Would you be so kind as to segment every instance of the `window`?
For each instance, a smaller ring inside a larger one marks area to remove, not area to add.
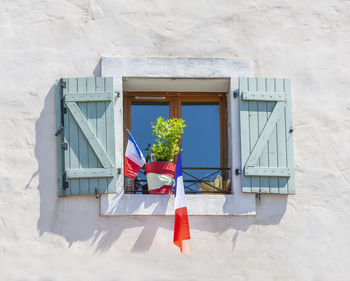
[[[156,118],[160,116],[167,118],[181,118],[185,120],[186,126],[184,134],[181,143],[183,149],[182,156],[182,162],[185,185],[185,189],[187,193],[229,193],[231,188],[231,183],[227,155],[227,93],[189,92],[126,92],[124,95],[124,133],[128,128],[132,131],[134,137],[138,143],[144,155],[148,153],[145,149],[150,143],[154,143],[155,138],[152,134],[151,122],[155,122]],[[145,193],[146,177],[143,170],[141,170],[136,181],[126,178],[125,185],[125,191],[128,193]],[[125,132],[124,135],[124,144],[126,144],[128,136]]]
[[[194,118],[204,111],[212,111],[211,121],[216,122],[219,118],[220,150],[220,166],[230,168],[227,174],[231,175],[231,192],[227,194],[189,194],[187,198],[189,215],[254,215],[256,208],[255,193],[294,194],[293,135],[291,101],[291,83],[289,79],[273,78],[248,78],[252,73],[252,62],[244,59],[174,58],[131,58],[103,57],[101,61],[101,77],[85,78],[64,78],[57,81],[56,88],[56,115],[58,195],[63,196],[91,194],[100,193],[100,214],[104,216],[137,215],[173,215],[174,196],[159,195],[129,194],[124,193],[123,163],[125,147],[123,147],[124,130],[132,121],[132,101],[135,109],[147,110],[151,107],[156,107],[155,115],[181,116],[192,121],[190,125],[197,124]],[[200,142],[206,141],[209,145],[218,142],[218,128],[212,124],[211,131],[215,130],[210,139],[189,130],[185,131],[183,142],[184,152],[194,144],[192,134],[200,138]],[[184,154],[185,165],[198,165],[193,157]],[[221,93],[227,98],[222,101],[227,103],[226,110],[221,110],[222,103],[217,93]],[[204,165],[217,164],[218,159],[214,157],[207,158],[211,161]],[[141,99],[147,95],[151,97],[157,95],[157,99]],[[127,95],[132,93],[136,94],[133,101]],[[217,149],[207,153],[218,155]],[[184,98],[198,97],[199,92],[201,99],[188,99]],[[219,117],[215,113],[219,103]],[[211,100],[206,100],[211,96],[216,96]],[[228,127],[224,131],[222,124]]]

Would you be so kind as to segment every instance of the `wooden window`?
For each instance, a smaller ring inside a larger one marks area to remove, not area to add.
[[[125,92],[124,97],[124,152],[126,147],[128,135],[126,129],[130,130],[144,154],[148,154],[145,150],[148,144],[154,142],[154,137],[152,134],[151,122],[154,122],[159,115],[165,118],[183,118],[187,126],[181,142],[183,147],[182,162],[184,173],[185,186],[188,193],[200,193],[206,191],[206,193],[217,192],[224,192],[223,185],[225,185],[225,191],[230,192],[230,181],[223,184],[222,178],[228,176],[227,167],[228,158],[227,141],[227,110],[226,93],[201,93],[197,92],[191,93],[187,92],[183,93],[171,92]],[[214,180],[218,179],[219,174],[221,178],[221,183],[219,188],[215,188]],[[138,174],[142,181],[145,182],[145,177],[142,172]],[[204,177],[203,181],[197,180]]]

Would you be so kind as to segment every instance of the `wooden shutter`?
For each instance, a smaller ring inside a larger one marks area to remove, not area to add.
[[[292,112],[291,107],[291,85],[290,80],[286,79],[260,78],[239,78],[240,118],[241,146],[242,184],[242,192],[265,193],[288,194],[295,194],[294,177],[293,142]]]
[[[56,88],[57,138],[58,160],[58,196],[81,194],[94,194],[96,188],[99,193],[111,193],[116,192],[116,182],[114,120],[114,109],[113,82],[112,78],[77,78],[61,79],[57,81]]]

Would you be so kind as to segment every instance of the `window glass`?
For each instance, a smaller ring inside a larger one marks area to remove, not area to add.
[[[145,149],[149,143],[154,143],[156,137],[152,133],[152,129],[151,122],[155,122],[158,117],[169,118],[169,102],[153,102],[133,101],[131,107],[131,131],[134,138],[137,143],[142,151],[146,158],[147,151]]]
[[[184,102],[182,104],[182,117],[185,121],[186,125],[185,132],[182,137],[183,155],[183,166],[194,167],[220,167],[220,135],[219,112],[219,102],[214,103]]]
[[[148,153],[145,149],[150,142],[151,146],[155,141],[155,137],[152,133],[152,127],[151,122],[155,122],[158,117],[169,118],[169,102],[133,101],[131,105],[131,131],[133,136],[135,140],[142,152],[145,158],[149,152]],[[138,180],[141,181],[137,183],[141,185],[146,185],[146,176],[144,173],[144,168],[138,173]]]
[[[220,173],[215,173],[216,169],[206,169],[209,168],[220,168],[220,125],[219,102],[182,102],[182,106],[181,110],[183,119],[185,120],[186,126],[182,139],[182,146],[183,150],[182,155],[182,166],[195,169],[190,169],[184,171],[192,175],[192,176],[184,174],[185,185],[189,186],[189,190],[197,191],[200,187],[200,183],[195,183],[197,177],[199,179],[205,177],[205,181],[214,181]],[[196,169],[197,168],[207,168],[205,169]]]
[[[156,94],[154,98],[147,93],[143,93],[129,94],[125,98],[129,100],[125,104],[126,128],[130,129],[145,158],[149,152],[145,150],[149,143],[153,144],[156,138],[152,133],[152,129],[151,122],[154,122],[160,116],[167,120],[170,116],[184,119],[186,126],[182,137],[181,144],[183,149],[182,154],[182,163],[185,189],[185,193],[229,193],[231,188],[230,169],[226,167],[226,140],[221,138],[225,136],[226,128],[226,120],[224,116],[226,109],[225,101],[221,95],[204,93],[202,96],[185,93],[164,93],[164,97]],[[147,193],[147,183],[144,169],[141,169],[135,180],[127,178],[125,180],[125,190],[130,193]]]

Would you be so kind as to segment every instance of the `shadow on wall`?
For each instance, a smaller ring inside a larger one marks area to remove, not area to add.
[[[145,252],[150,249],[159,227],[171,231],[173,227],[173,217],[150,216],[146,217],[99,217],[99,201],[93,196],[76,196],[57,198],[57,175],[55,163],[56,155],[55,118],[55,87],[52,86],[45,99],[44,107],[36,124],[35,129],[36,137],[35,156],[38,162],[39,170],[35,172],[29,182],[38,174],[39,178],[40,208],[40,216],[37,223],[37,227],[40,236],[47,232],[61,236],[68,242],[69,246],[78,241],[89,241],[97,253],[106,252],[119,238],[124,230],[134,228],[143,228],[136,240],[130,239],[132,252]],[[274,196],[272,200],[270,196],[262,196],[262,202],[257,204],[257,216],[235,217],[236,216],[222,217],[197,216],[190,218],[191,229],[195,229],[218,234],[230,229],[236,230],[232,240],[234,248],[239,232],[246,232],[250,226],[255,224],[264,225],[272,225],[279,224],[286,210],[287,202],[287,196]],[[94,72],[99,73],[97,66]]]

